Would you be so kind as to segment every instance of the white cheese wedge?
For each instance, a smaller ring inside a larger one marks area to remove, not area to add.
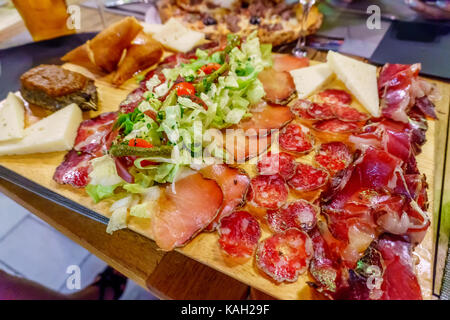
[[[23,103],[15,94],[10,92],[0,108],[0,142],[9,140],[22,138],[24,135],[24,107]]]
[[[164,46],[169,49],[181,52],[187,52],[191,50],[203,41],[204,41],[205,36],[203,33],[191,30],[173,18],[172,18],[167,21],[159,31],[152,36]]]
[[[333,73],[332,71],[326,63],[319,64],[304,68],[302,68],[290,71],[290,73],[293,78],[296,88],[298,96],[300,99],[306,98],[315,92],[329,80]]]
[[[380,116],[380,107],[377,82],[377,70],[375,66],[368,64],[332,51],[329,51],[327,58],[327,63],[336,75],[346,86],[364,107],[365,109],[375,117]]]
[[[37,122],[24,130],[24,136],[22,139],[0,143],[0,155],[10,155],[51,152],[69,150],[73,147],[78,128],[82,120],[82,113],[79,107],[75,103],[64,108]]]
[[[164,26],[163,24],[151,23],[141,22],[141,24],[144,28],[144,32],[152,35],[161,31]]]

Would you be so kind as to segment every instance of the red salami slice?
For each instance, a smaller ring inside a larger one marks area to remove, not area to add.
[[[297,124],[291,123],[281,130],[279,137],[279,143],[280,147],[287,151],[303,154],[311,151],[313,147],[313,139],[310,131],[307,127]]]
[[[303,58],[296,57],[288,54],[272,54],[273,62],[273,68],[277,71],[285,71],[289,72],[289,71],[309,66],[309,59],[305,57]]]
[[[332,109],[330,104],[326,103],[312,103],[308,109],[307,112],[313,120],[322,120],[331,119],[335,118],[335,116]]]
[[[352,98],[350,94],[345,91],[337,89],[327,89],[327,90],[320,92],[318,95],[321,99],[323,102],[331,104],[341,104],[348,105],[352,102]]]
[[[268,209],[277,209],[287,200],[288,194],[288,188],[284,180],[280,175],[276,174],[277,175],[263,175],[257,176],[251,180],[250,187],[247,199],[252,205]]]
[[[296,99],[295,101],[290,104],[291,112],[298,117],[307,120],[314,120],[314,119],[308,112],[308,110],[312,104],[312,102],[308,100],[302,99]]]
[[[318,207],[305,200],[301,199],[296,201],[286,204],[278,210],[272,210],[268,211],[267,218],[268,224],[272,231],[277,232],[281,232],[290,228],[296,228],[307,232],[313,229],[316,224],[319,211]]]
[[[219,230],[219,243],[222,249],[229,255],[233,257],[244,257],[246,258],[252,256],[255,250],[261,235],[260,227],[258,222],[252,215],[245,211],[237,211],[226,217],[221,220]]]
[[[344,121],[365,121],[369,119],[370,118],[369,114],[360,112],[354,108],[350,106],[348,106],[341,104],[332,104],[331,108],[334,114],[339,120]]]
[[[79,152],[72,149],[71,151],[66,154],[64,160],[57,168],[54,174],[53,178],[57,183],[62,184],[69,184],[75,187],[85,187],[88,183],[89,179],[88,175],[90,170],[90,165],[89,160],[95,157],[89,153]]]
[[[108,112],[91,119],[83,121],[80,125],[78,129],[77,136],[75,140],[75,144],[74,149],[77,151],[85,152],[93,154],[103,155],[102,150],[101,149],[105,146],[108,136],[111,132],[114,124],[117,118],[117,112]]]
[[[285,104],[289,101],[291,97],[295,92],[295,85],[291,76],[288,72],[277,72],[273,68],[267,69],[259,73],[258,78],[262,82],[264,89],[266,93],[265,99],[270,102],[277,104]]]
[[[294,176],[288,181],[288,185],[297,191],[301,191],[302,192],[315,190],[323,186],[327,183],[329,178],[329,174],[324,170],[302,163],[298,163],[296,169]]]
[[[345,122],[338,119],[333,119],[329,120],[325,120],[314,123],[313,127],[317,130],[320,131],[334,133],[351,133],[359,131],[361,127],[359,123],[355,122]]]
[[[341,142],[332,142],[328,143],[325,143],[321,145],[315,157],[315,161],[322,167],[332,173],[345,169],[352,161],[352,155],[347,145]]]
[[[307,269],[311,258],[313,254],[313,248],[311,240],[307,234],[295,228],[291,228],[283,232],[274,235],[261,242],[258,246],[256,254],[256,263],[259,268],[278,282],[288,281],[293,282],[297,280],[298,276],[304,273]]]
[[[295,157],[287,153],[281,152],[277,154],[273,154],[269,152],[265,155],[258,161],[257,166],[258,173],[262,175],[273,175],[278,173],[282,177],[286,180],[290,179],[293,175],[295,171],[296,162],[295,161]]]

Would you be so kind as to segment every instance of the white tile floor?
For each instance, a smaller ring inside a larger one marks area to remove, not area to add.
[[[76,265],[80,267],[81,273],[81,288],[91,283],[96,276],[106,267],[105,263],[74,242],[69,239],[35,216],[5,196],[0,193],[0,269],[12,274],[32,280],[61,293],[73,293],[73,291],[67,288],[66,281],[69,275],[66,271],[69,266]],[[156,298],[133,282],[129,280],[122,299],[127,300],[131,299],[140,300],[152,300]]]

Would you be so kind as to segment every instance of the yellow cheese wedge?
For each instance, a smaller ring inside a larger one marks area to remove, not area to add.
[[[329,51],[327,57],[327,63],[336,75],[345,85],[364,107],[369,112],[375,117],[379,117],[381,112],[380,110],[377,81],[377,71],[375,66],[368,64],[332,51]]]
[[[296,88],[298,96],[300,99],[306,98],[311,95],[327,82],[331,77],[333,73],[332,71],[326,63],[319,64],[304,68],[302,68],[290,71],[290,73],[294,81]]]
[[[15,94],[10,92],[0,107],[0,142],[21,138],[24,136],[24,107],[23,103]]]
[[[75,103],[64,108],[37,122],[24,130],[24,136],[21,140],[16,140],[0,143],[0,155],[10,155],[51,152],[69,150],[73,147],[78,128],[82,120],[82,113],[79,107]]]
[[[152,35],[161,31],[164,26],[163,24],[148,23],[142,22],[141,23],[141,24],[144,28],[144,32]]]
[[[205,37],[203,33],[191,30],[183,25],[175,19],[171,18],[166,22],[160,30],[153,35],[154,39],[158,41],[164,46],[169,49],[181,52],[187,52],[191,50],[200,43],[204,41]]]

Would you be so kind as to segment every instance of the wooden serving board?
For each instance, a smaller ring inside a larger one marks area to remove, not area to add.
[[[197,261],[205,264],[238,280],[279,299],[316,299],[323,298],[306,284],[313,279],[307,274],[303,275],[294,283],[277,283],[258,270],[253,259],[242,262],[229,259],[221,251],[218,244],[218,234],[214,233],[201,233],[186,246],[177,250],[181,253]],[[8,156],[0,157],[0,165],[5,167],[34,182],[107,217],[111,216],[108,210],[110,204],[107,200],[96,205],[83,189],[76,189],[70,186],[62,186],[53,181],[52,177],[57,166],[61,163],[66,152],[51,153],[16,156]],[[91,78],[95,78],[100,100],[99,111],[95,112],[86,112],[85,117],[90,118],[104,112],[117,111],[120,102],[124,100],[129,92],[137,86],[134,80],[130,80],[120,88],[115,88],[108,82],[109,76],[96,75],[78,65],[66,64],[65,68],[82,73]],[[427,176],[427,180],[430,186],[428,193],[430,201],[430,213],[434,212],[434,195],[435,161],[436,127],[436,122],[429,120],[429,129],[427,133],[427,143],[423,146],[423,151],[417,158],[420,170]],[[430,300],[432,287],[433,241],[434,233],[430,228],[423,243],[416,248],[416,253],[421,257],[417,268],[424,298]],[[149,238],[149,220],[134,217],[130,217],[129,228]],[[443,98],[436,106],[438,113],[447,115],[450,86],[440,83],[436,83],[443,94]],[[263,238],[270,234],[263,230]]]

